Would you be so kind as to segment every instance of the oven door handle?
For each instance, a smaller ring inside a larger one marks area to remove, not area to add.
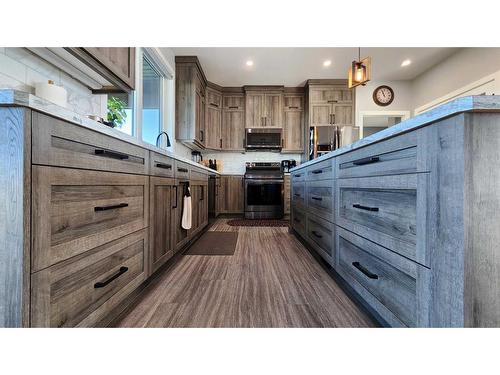
[[[248,184],[256,185],[269,184],[280,184],[284,183],[284,180],[276,179],[277,180],[268,179],[264,180],[250,179],[245,179],[245,183]]]

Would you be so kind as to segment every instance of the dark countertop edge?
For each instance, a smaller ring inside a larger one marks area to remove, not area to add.
[[[417,129],[454,115],[466,112],[500,112],[500,96],[486,96],[468,96],[456,99],[426,112],[411,118],[391,127],[345,146],[313,160],[305,162],[290,170],[292,172],[306,167],[358,149]]]
[[[161,149],[155,146],[112,128],[106,126],[83,115],[74,112],[68,109],[49,102],[34,95],[26,92],[13,89],[0,89],[0,107],[25,107],[45,114],[100,133],[148,150],[197,167],[214,175],[220,175],[221,173],[197,163],[191,160],[175,154],[167,150]]]

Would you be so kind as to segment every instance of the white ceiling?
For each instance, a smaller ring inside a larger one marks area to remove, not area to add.
[[[188,48],[173,48],[175,55],[198,56],[208,80],[223,86],[264,85],[274,85],[297,86],[302,85],[307,79],[324,78],[346,78],[349,65],[358,55],[358,48],[234,48],[190,47]],[[361,57],[372,56],[372,80],[379,81],[402,80],[411,80],[457,51],[457,48],[361,48]],[[401,67],[401,62],[406,59],[410,59],[413,63],[406,67]],[[328,67],[323,66],[324,60],[331,60],[332,64]],[[246,60],[252,60],[255,64],[250,67],[246,65]]]

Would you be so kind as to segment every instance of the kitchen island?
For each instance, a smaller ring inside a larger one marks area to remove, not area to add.
[[[295,233],[324,259],[339,277],[383,323],[395,327],[500,327],[500,253],[497,245],[500,240],[500,99],[494,96],[473,96],[458,99],[292,169],[292,226]]]

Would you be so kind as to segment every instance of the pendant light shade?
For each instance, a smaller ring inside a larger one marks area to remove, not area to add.
[[[353,61],[348,73],[348,83],[349,89],[360,85],[364,85],[371,80],[371,58],[367,57],[363,59],[360,58],[360,48],[358,51],[358,60]]]

